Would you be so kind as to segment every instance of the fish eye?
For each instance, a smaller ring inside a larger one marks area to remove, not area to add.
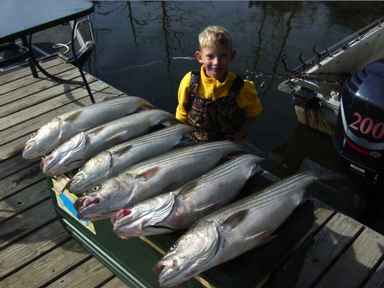
[[[100,190],[102,186],[103,185],[97,185],[91,188],[93,189],[90,189],[94,192],[96,192]]]

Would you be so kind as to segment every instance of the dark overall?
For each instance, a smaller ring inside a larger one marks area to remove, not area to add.
[[[229,95],[220,98],[215,101],[204,99],[198,96],[198,90],[200,82],[200,74],[197,72],[192,72],[191,75],[190,92],[187,98],[184,106],[187,113],[187,123],[194,128],[192,135],[194,141],[199,142],[226,140],[234,140],[234,135],[239,132],[245,122],[246,118],[245,111],[238,106],[237,102],[237,98],[244,82],[240,77],[236,76],[229,91]]]

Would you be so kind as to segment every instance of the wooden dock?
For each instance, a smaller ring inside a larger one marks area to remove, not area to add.
[[[82,106],[91,104],[86,90],[79,86],[58,84],[43,78],[33,78],[28,66],[0,75],[0,223],[0,287],[127,287],[116,276],[91,255],[64,230],[52,205],[47,179],[41,172],[37,161],[27,161],[22,159],[20,152],[25,142],[33,132],[55,116]],[[286,287],[287,281],[296,281],[296,287],[362,287],[367,288],[384,287],[384,237],[354,220],[332,209],[320,206],[315,209],[314,222],[303,238],[293,245],[293,249],[285,252],[268,281],[261,283],[255,283],[254,287]],[[77,69],[59,58],[55,58],[41,64],[51,73],[66,79],[78,79],[80,76]],[[122,92],[87,74],[92,91],[97,101],[110,96],[123,94]],[[288,280],[286,275],[294,275],[295,279]],[[277,275],[285,275],[283,278],[272,279]],[[290,273],[292,269],[299,272]],[[305,251],[303,258],[299,256]]]

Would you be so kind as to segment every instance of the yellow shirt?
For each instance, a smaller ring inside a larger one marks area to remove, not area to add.
[[[200,80],[198,92],[198,96],[204,99],[215,101],[219,98],[224,97],[229,95],[229,91],[236,76],[233,72],[229,72],[224,82],[221,82],[213,78],[207,77],[202,65],[200,72]],[[238,97],[236,98],[238,106],[245,111],[247,118],[255,118],[262,110],[262,105],[260,100],[256,93],[255,85],[252,81],[244,80],[244,84],[239,93]],[[191,78],[191,72],[188,72],[183,78],[180,83],[178,93],[178,105],[176,111],[176,118],[180,121],[185,123],[187,119],[187,112],[184,107],[185,99],[189,93]]]

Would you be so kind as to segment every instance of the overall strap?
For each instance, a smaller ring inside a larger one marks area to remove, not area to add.
[[[191,78],[189,88],[189,93],[187,93],[184,106],[186,111],[190,111],[193,102],[193,98],[195,98],[198,93],[198,90],[200,82],[200,73],[197,71],[191,71]]]
[[[229,91],[229,95],[227,95],[231,98],[236,98],[238,94],[239,96],[240,91],[244,85],[244,81],[240,76],[236,75],[236,77],[233,81],[233,82]]]

